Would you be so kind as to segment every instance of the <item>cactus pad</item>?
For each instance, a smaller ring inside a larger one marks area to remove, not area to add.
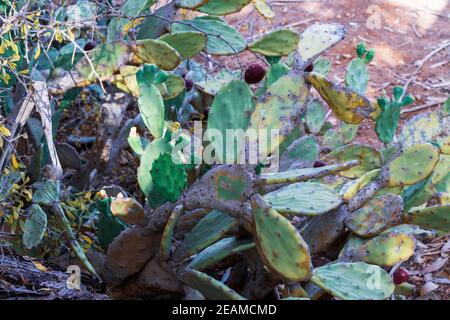
[[[98,200],[97,204],[99,212],[99,218],[96,225],[97,229],[97,237],[100,245],[105,251],[109,245],[122,231],[126,229],[127,225],[116,217],[111,214],[110,208],[111,202],[111,198],[106,198],[108,199]]]
[[[248,45],[248,49],[253,52],[259,53],[265,56],[284,56],[295,50],[298,44],[299,40],[299,36],[296,32],[286,29],[280,29],[272,32],[264,36],[260,39],[254,41]]]
[[[164,196],[167,201],[174,202],[178,199],[187,184],[187,176],[185,166],[184,164],[175,164],[171,154],[163,153],[154,161],[150,171],[154,186],[154,191]]]
[[[267,142],[270,142],[270,135],[272,130],[276,130],[279,134],[278,144],[275,142],[269,144],[266,153],[267,155],[276,149],[281,142],[286,139],[286,137],[294,127],[293,121],[297,119],[303,110],[309,91],[303,79],[300,75],[292,72],[283,76],[269,87],[264,95],[257,102],[255,109],[250,118],[249,129],[257,133],[261,132],[266,135]]]
[[[329,187],[320,183],[312,182],[301,182],[297,183],[291,184],[267,194],[264,196],[264,200],[270,204],[272,208],[281,213],[288,213],[308,215],[316,215],[326,213],[338,207],[342,202],[340,196]]]
[[[270,269],[281,275],[283,278],[294,281],[301,281],[306,279],[310,276],[311,268],[311,261],[308,247],[295,228],[289,221],[274,210],[258,195],[254,195],[251,200],[253,212],[253,229],[256,245],[260,256],[266,266]]]
[[[173,234],[176,224],[179,218],[183,212],[183,206],[179,205],[174,208],[167,222],[162,235],[161,240],[159,255],[162,260],[168,260],[170,257],[170,253]]]
[[[347,227],[357,235],[363,237],[371,237],[377,235],[387,228],[400,222],[400,214],[403,208],[403,202],[401,197],[390,194],[386,194],[386,195],[373,199],[357,210],[349,214],[345,221]]]
[[[214,147],[216,160],[220,163],[225,163],[235,162],[238,158],[243,147],[241,143],[243,139],[237,136],[229,137],[227,131],[234,134],[237,130],[241,129],[243,135],[247,128],[250,117],[254,109],[255,105],[252,92],[246,82],[239,80],[233,80],[221,88],[217,93],[215,97],[208,116],[208,122],[207,126],[208,132],[215,132],[220,133],[220,137],[213,134],[209,137]],[[226,145],[230,146],[229,150]]]
[[[365,94],[368,85],[369,77],[368,72],[365,61],[360,58],[356,58],[351,61],[347,68],[345,79],[346,84],[349,86],[359,94]]]
[[[248,4],[251,0],[209,0],[195,10],[205,13],[213,15],[224,15],[232,13],[239,11]]]
[[[185,32],[179,32],[170,34],[166,34],[159,38],[158,40],[162,41],[168,44],[178,52],[183,60],[191,58],[196,55],[206,47],[207,39],[206,35],[202,33],[193,31],[187,31]]]
[[[197,290],[204,295],[207,299],[216,300],[244,300],[246,299],[219,281],[202,272],[194,270],[187,270],[182,276],[182,281],[191,287]]]
[[[358,164],[358,160],[354,160],[346,162],[327,166],[315,168],[308,168],[291,170],[283,172],[261,174],[258,181],[262,184],[278,184],[276,183],[299,182],[306,181],[311,179],[320,178],[330,174],[334,174],[344,170],[346,170],[355,166]]]
[[[214,17],[204,16],[189,20],[181,20],[180,23],[173,23],[171,26],[171,32],[194,31],[199,31],[212,36],[208,36],[207,47],[207,51],[209,54],[224,55],[229,55],[238,53],[242,51],[246,48],[246,41],[238,31],[230,26],[224,21]]]
[[[322,143],[322,147],[328,147],[334,149],[345,145],[353,141],[357,134],[360,125],[346,124],[348,123],[341,123],[338,127],[332,128],[325,131]]]
[[[362,262],[350,263],[339,262],[327,265],[314,269],[311,281],[332,295],[345,300],[383,300],[389,298],[394,291],[395,286],[386,271],[377,266],[367,264]]]
[[[317,24],[310,26],[301,34],[300,39],[298,46],[298,50],[301,60],[307,64],[306,62],[311,61],[335,45],[342,40],[345,36],[347,32],[343,26],[335,24]]]
[[[438,230],[443,231],[447,233],[450,232],[450,205],[436,205],[438,206],[433,206],[415,210],[405,214],[403,217],[404,222],[417,225],[425,228],[429,228]]]
[[[337,116],[338,118],[347,123],[354,124],[358,124],[363,120],[369,117],[371,113],[375,110],[367,98],[348,88],[340,85],[336,85],[325,77],[317,73],[310,73],[305,76],[306,81],[310,83],[327,103]]]
[[[179,53],[175,49],[165,42],[160,40],[150,39],[144,40],[138,40],[133,48],[133,51],[135,55],[134,59],[136,63],[143,63],[154,64],[163,70],[173,70],[180,64],[182,59]]]
[[[128,198],[119,197],[111,199],[110,210],[112,215],[119,218],[119,219],[128,224],[144,224],[146,220],[144,212],[144,208],[142,206],[138,201],[133,198]]]
[[[281,153],[279,161],[280,161],[279,170],[283,171],[304,168],[308,167],[312,167],[314,163],[318,158],[320,153],[320,147],[315,136],[311,135],[307,136],[304,136],[290,144],[285,151],[286,152]]]
[[[345,184],[341,189],[339,193],[344,201],[347,202],[353,197],[366,185],[372,181],[377,177],[380,172],[381,169],[376,169],[366,173],[360,177],[356,179],[350,181]]]
[[[416,115],[403,125],[399,137],[399,143],[403,146],[407,146],[422,143],[433,140],[443,131],[443,122],[441,116],[436,112],[428,112],[430,113]]]
[[[267,0],[252,0],[252,2],[255,8],[258,12],[261,15],[265,18],[270,19],[276,16]]]
[[[314,133],[318,133],[323,126],[325,122],[326,116],[326,110],[320,101],[315,99],[311,99],[308,103],[306,107],[305,117],[305,121],[308,128],[309,132]]]
[[[229,256],[255,247],[255,244],[252,239],[242,239],[234,237],[229,237],[221,240],[208,247],[201,252],[197,254],[193,260],[189,263],[188,268],[199,270],[203,270],[211,266]]]
[[[173,253],[173,259],[176,261],[180,261],[200,251],[224,237],[226,233],[236,226],[239,222],[234,218],[225,213],[215,210],[213,210],[200,221],[186,236],[181,243],[175,250]]]
[[[356,178],[360,177],[366,173],[373,170],[381,167],[382,163],[381,154],[374,148],[369,146],[354,144],[352,145],[347,145],[339,148],[333,151],[326,155],[325,161],[335,163],[339,163],[352,160],[358,160],[359,162],[358,166],[353,167],[348,170],[339,172],[339,175],[350,178]]]
[[[392,187],[397,186],[410,185],[424,179],[429,176],[432,172],[439,159],[439,149],[431,144],[427,143],[410,146],[402,150],[396,157],[392,159],[388,165],[389,178],[388,179],[388,186]]]
[[[396,264],[407,260],[414,254],[415,246],[415,239],[410,234],[401,232],[391,232],[389,233],[384,233],[373,238],[366,242],[359,250],[356,254],[357,258],[366,262],[382,266],[392,266]]]

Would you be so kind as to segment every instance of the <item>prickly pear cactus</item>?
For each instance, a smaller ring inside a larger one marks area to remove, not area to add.
[[[46,230],[47,224],[47,215],[38,204],[33,204],[30,208],[30,215],[24,224],[24,228],[23,232],[22,241],[26,249],[31,249],[37,246],[42,240]]]
[[[372,49],[368,51],[365,47],[365,43],[359,43],[356,50],[358,57],[352,60],[348,66],[346,75],[345,80],[346,84],[359,93],[363,94],[366,92],[369,80],[369,76],[366,64],[370,63],[374,57],[374,50]]]
[[[154,161],[150,173],[152,177],[154,187],[152,191],[161,196],[163,200],[173,202],[177,200],[187,185],[187,176],[185,166],[184,164],[175,164],[171,154],[163,153]]]
[[[415,246],[415,239],[410,234],[401,232],[392,232],[388,233],[382,234],[369,240],[361,247],[356,255],[358,258],[368,263],[384,266],[392,266],[396,264],[407,260],[414,254]]]
[[[314,283],[332,295],[345,300],[383,300],[389,298],[394,291],[395,286],[386,271],[377,266],[372,265],[360,262],[352,263],[346,263],[340,262],[326,265],[313,270],[313,276],[311,279]]]
[[[301,182],[297,183],[294,183],[264,195],[264,199],[270,204],[272,208],[281,213],[287,213],[309,215],[316,215],[326,213],[338,207],[342,203],[342,199],[340,197],[334,190],[327,186],[316,182]]]
[[[390,194],[385,195],[372,199],[366,204],[364,206],[353,212],[352,211],[345,221],[347,227],[358,236],[365,237],[372,237],[380,233],[384,230],[391,226],[399,223],[401,219],[400,214],[403,208],[402,197]]]
[[[376,127],[375,129],[378,136],[381,141],[387,144],[393,141],[394,136],[397,129],[400,116],[400,112],[402,107],[412,104],[415,100],[413,96],[409,95],[404,96],[404,89],[400,87],[395,87],[393,90],[393,94],[392,99],[385,96],[378,98],[377,103],[381,110],[381,112],[376,119]]]
[[[268,205],[259,195],[252,196],[253,230],[256,244],[259,254],[265,265],[286,279],[294,281],[301,281],[306,279],[310,276],[311,268],[311,262],[308,247],[298,232],[291,223]]]

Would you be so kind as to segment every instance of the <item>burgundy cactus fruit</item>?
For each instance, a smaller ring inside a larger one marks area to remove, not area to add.
[[[266,71],[261,65],[254,63],[256,64],[252,64],[246,69],[244,79],[245,77],[245,81],[249,84],[254,84],[259,82],[265,77]]]
[[[93,50],[97,45],[98,44],[94,41],[88,41],[84,46],[84,50],[87,51]]]
[[[407,270],[403,268],[399,268],[394,272],[393,277],[394,284],[398,285],[408,281],[409,279],[409,274]]]
[[[188,79],[185,79],[185,87],[187,91],[190,91],[192,88],[194,84],[192,80]]]
[[[320,160],[318,160],[314,162],[313,166],[314,168],[326,166],[326,163]]]

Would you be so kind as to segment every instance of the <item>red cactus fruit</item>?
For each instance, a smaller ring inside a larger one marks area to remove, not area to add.
[[[326,163],[320,160],[318,160],[314,162],[313,166],[314,168],[326,166]]]
[[[98,44],[94,41],[88,41],[84,46],[84,50],[87,51],[93,50],[97,45]]]
[[[185,79],[185,87],[187,91],[190,91],[192,88],[194,84],[194,82],[193,81],[189,79]]]
[[[402,268],[398,268],[393,274],[393,278],[394,284],[398,285],[408,281],[409,279],[409,273],[406,269]]]
[[[246,82],[249,84],[254,84],[259,82],[265,77],[266,71],[261,65],[254,63],[256,64],[252,64],[246,69],[244,77]]]

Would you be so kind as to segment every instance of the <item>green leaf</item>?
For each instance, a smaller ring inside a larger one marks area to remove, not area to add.
[[[22,240],[24,245],[27,249],[31,249],[35,247],[42,241],[47,225],[47,215],[38,204],[33,204],[30,208],[30,215],[27,219],[24,225]]]
[[[54,202],[59,202],[60,196],[60,185],[58,181],[45,181],[34,184],[36,190],[33,194],[32,201],[37,204],[51,206]]]
[[[331,63],[328,59],[324,58],[320,58],[315,61],[314,64],[313,71],[321,74],[327,76],[329,72],[330,72],[332,67]]]

